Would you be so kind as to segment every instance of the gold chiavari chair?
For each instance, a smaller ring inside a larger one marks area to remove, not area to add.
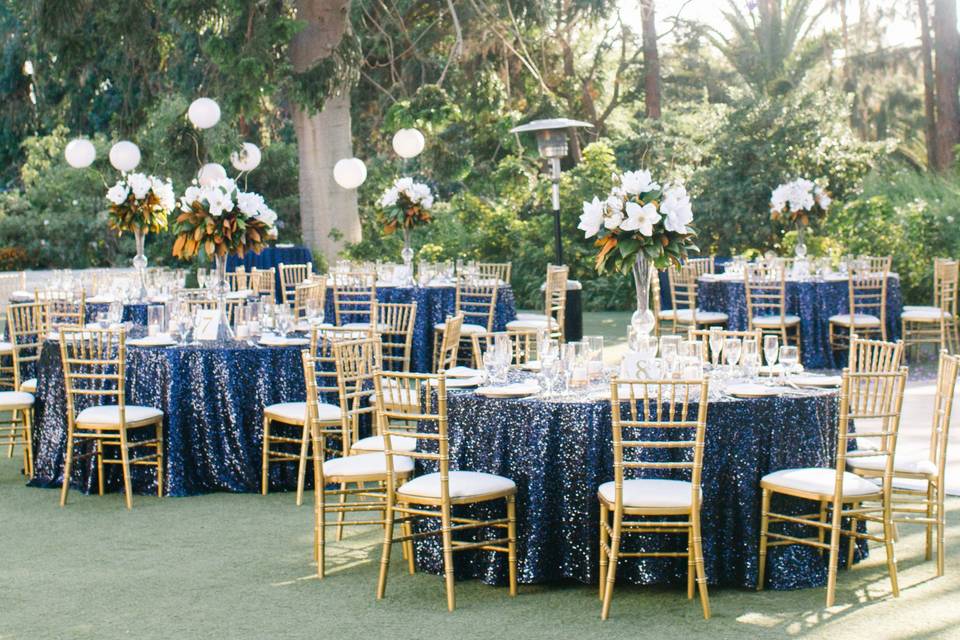
[[[864,339],[855,334],[851,337],[847,369],[854,373],[874,373],[897,372],[901,367],[904,351],[904,345],[902,341],[892,342]]]
[[[83,327],[85,323],[85,315],[86,297],[83,291],[78,292],[65,290],[43,290],[39,289],[34,292],[35,302],[43,304],[45,328],[49,331],[57,326],[78,327]]]
[[[227,282],[231,291],[241,291],[249,288],[249,274],[247,274],[244,266],[240,265],[232,272],[228,272],[225,274]]]
[[[40,356],[40,352],[45,334],[42,305],[34,303],[12,304],[6,310],[7,324],[10,335],[12,371],[12,391],[0,392],[0,413],[8,413],[7,417],[0,419],[0,444],[8,445],[7,457],[12,457],[15,446],[23,446],[24,471],[29,479],[33,474],[32,428],[32,408],[37,385],[36,377],[28,378]]]
[[[691,327],[705,326],[724,325],[729,321],[726,313],[698,310],[697,302],[698,278],[706,272],[708,265],[712,271],[713,258],[692,260],[678,267],[671,267],[668,271],[668,279],[672,301],[672,309],[669,315],[672,331],[683,331]]]
[[[512,262],[506,262],[504,263],[477,263],[477,267],[478,277],[482,279],[492,279],[499,282],[500,284],[509,285],[511,281]]]
[[[263,443],[261,489],[262,495],[267,495],[269,488],[269,471],[271,463],[298,463],[296,506],[302,505],[306,469],[311,440],[308,422],[307,402],[283,402],[265,406],[263,414]],[[318,330],[315,326],[311,331],[309,352],[312,356],[312,362],[318,369],[311,375],[318,397],[333,398],[338,392],[333,346],[338,341],[367,337],[370,333],[335,328]],[[327,429],[341,424],[341,410],[339,405],[329,402],[319,402],[315,408],[315,419]],[[322,458],[327,452],[313,452]],[[340,454],[347,452],[343,450],[335,453]]]
[[[0,320],[6,320],[6,308],[15,293],[23,293],[26,289],[26,279],[24,271],[9,273],[0,273]],[[2,345],[0,345],[0,352],[2,352]],[[3,334],[0,334],[1,339]]]
[[[551,338],[557,339],[562,343],[565,339],[565,312],[568,274],[570,269],[566,266],[548,265],[544,289],[545,301],[545,314],[519,313],[516,320],[507,323],[506,328],[512,331],[519,331],[547,329]]]
[[[334,524],[326,522],[329,514],[335,515],[338,538],[343,526],[386,525],[385,513],[387,502],[383,486],[387,481],[387,458],[383,451],[333,457],[323,461],[315,454],[313,458],[315,505],[315,555],[318,577],[323,578],[326,572],[326,529]],[[336,342],[334,348],[342,422],[334,428],[318,419],[315,407],[318,401],[317,386],[313,376],[316,366],[311,355],[303,352],[304,367],[307,380],[307,396],[308,416],[315,452],[325,450],[327,438],[338,439],[348,451],[351,443],[356,441],[356,430],[361,415],[375,413],[375,402],[371,402],[369,385],[374,375],[381,357],[379,339],[370,339]],[[395,473],[405,478],[412,474],[414,466],[411,458],[398,456],[393,461]],[[376,512],[380,517],[376,519],[345,519],[346,514],[356,512]],[[331,485],[339,485],[333,489],[327,489]]]
[[[922,344],[935,343],[939,348],[954,352],[960,351],[960,333],[958,333],[958,284],[960,284],[960,261],[936,259],[934,265],[934,307],[905,307],[901,315],[903,341],[908,349],[912,346],[918,351]]]
[[[877,271],[871,266],[867,268],[855,267],[850,271],[848,280],[849,292],[849,313],[832,315],[829,319],[829,343],[834,350],[844,350],[848,348],[850,339],[854,333],[877,337],[882,340],[887,339],[886,316],[887,288],[889,276],[889,259],[887,259],[883,271]]]
[[[856,373],[843,369],[835,467],[786,469],[767,474],[761,479],[762,497],[758,590],[763,588],[768,547],[799,544],[829,551],[826,607],[834,605],[841,533],[848,536],[847,567],[852,566],[857,538],[884,543],[893,596],[899,596],[894,541],[891,497],[894,461],[907,369],[903,368],[896,372],[876,372]],[[799,515],[784,514],[771,511],[771,498],[775,493],[816,502],[822,505],[818,513]],[[877,475],[883,481],[878,485],[846,469],[848,465],[855,465],[862,458],[876,459],[879,469]],[[770,531],[770,524],[783,522],[813,527],[818,533],[814,539]],[[882,536],[859,531],[859,522],[883,524]],[[853,429],[854,420],[869,422],[870,427]],[[863,448],[863,440],[877,443],[876,448]],[[828,504],[831,514],[829,522],[824,504]],[[858,446],[857,450],[848,449],[854,440]],[[850,529],[843,529],[844,518],[848,520]],[[827,532],[830,536],[829,544],[824,541]]]
[[[351,328],[374,327],[377,321],[377,299],[376,272],[354,272],[352,273],[334,273],[333,278],[333,293],[335,320],[335,325]],[[361,318],[350,322],[346,321],[352,318]]]
[[[709,339],[712,332],[711,329],[698,329],[690,328],[688,331],[688,340],[695,340],[699,342],[703,345],[701,350],[704,362],[711,361],[712,354],[709,343]],[[758,349],[762,350],[763,346],[762,333],[760,329],[740,331],[723,329],[718,332],[724,340],[728,338],[751,339],[757,340]]]
[[[104,464],[120,464],[122,468],[126,508],[132,509],[131,465],[154,466],[157,473],[157,496],[163,496],[163,412],[157,408],[127,404],[125,397],[126,366],[125,361],[125,335],[123,331],[112,330],[62,328],[60,332],[60,348],[67,398],[68,428],[63,479],[60,501],[61,507],[66,505],[73,462],[91,456],[97,458],[99,495],[104,493]],[[93,442],[93,452],[74,455],[76,440]],[[130,440],[130,432],[153,428],[153,438]],[[106,446],[119,447],[120,460],[105,457]],[[107,402],[82,408],[91,398]]]
[[[521,366],[537,358],[537,346],[538,330],[508,330],[507,331],[490,333],[481,338],[481,344],[485,352],[492,349],[498,336],[505,336],[510,339],[511,347],[511,363],[516,366]]]
[[[448,317],[444,324],[444,330],[442,334],[442,340],[438,350],[435,346],[433,357],[433,373],[437,373],[441,371],[447,371],[457,365],[459,348],[461,337],[461,329],[464,319],[462,313],[457,315]]]
[[[600,505],[600,594],[603,603],[601,617],[607,620],[613,595],[618,559],[633,557],[667,557],[686,558],[688,565],[687,596],[692,599],[696,582],[705,619],[711,617],[701,539],[701,479],[708,400],[708,380],[692,381],[660,381],[620,380],[615,377],[611,383],[611,404],[613,431],[614,481],[601,484],[598,490]],[[687,550],[675,552],[623,552],[620,547],[624,534],[657,534],[687,535]],[[670,470],[683,475],[683,479],[643,478],[627,478],[629,470],[659,474]],[[655,436],[660,431],[671,431],[678,439],[663,440]],[[665,452],[677,461],[680,451],[686,451],[681,461],[659,462]],[[690,402],[697,403],[695,418],[690,415]],[[623,403],[629,406],[627,417],[623,416]],[[645,452],[652,452],[647,461]]]
[[[764,335],[778,335],[782,345],[795,345],[800,353],[801,343],[800,317],[787,313],[786,290],[786,273],[782,265],[771,268],[758,264],[748,264],[744,272],[749,329],[760,329]]]
[[[455,605],[453,553],[458,551],[483,550],[508,554],[509,595],[516,596],[516,520],[515,507],[516,485],[512,480],[495,474],[450,469],[445,374],[379,373],[375,377],[377,417],[384,438],[387,469],[386,522],[377,593],[378,600],[385,596],[391,550],[394,542],[409,544],[414,540],[433,535],[441,536],[448,611],[454,611]],[[506,503],[506,517],[483,519],[453,516],[453,506],[481,504],[500,500]],[[411,458],[434,462],[439,470],[408,481],[405,470]],[[495,538],[468,541],[454,540],[454,533],[472,530],[495,530]],[[397,449],[394,440],[412,438],[421,443],[420,449],[409,452]],[[415,521],[438,521],[441,527],[412,533],[411,526]],[[389,397],[398,391],[411,400],[410,404],[391,404]],[[408,570],[412,573],[414,569],[412,553],[408,550]],[[394,527],[398,523],[403,529],[403,536],[394,537]],[[420,425],[416,430],[409,429],[411,424]]]
[[[264,269],[253,268],[248,275],[247,282],[248,287],[256,297],[267,297],[272,304],[275,300],[276,284],[276,277],[274,268]]]
[[[860,256],[856,259],[862,266],[862,268],[870,272],[879,273],[890,272],[892,265],[892,256]]]
[[[893,481],[902,480],[925,483],[925,487],[919,489],[908,486],[893,486],[892,505],[895,523],[920,524],[926,527],[925,560],[931,560],[934,530],[936,531],[937,563],[936,573],[938,577],[944,575],[945,555],[945,467],[950,425],[960,363],[960,356],[953,356],[941,350],[938,366],[938,373],[929,449],[926,455],[896,451],[893,463]],[[882,456],[857,458],[847,461],[852,472],[868,478],[882,477],[886,460]]]
[[[464,315],[464,322],[461,327],[461,342],[469,342],[474,366],[481,367],[481,353],[480,338],[493,330],[499,285],[488,280],[473,280],[460,276],[457,280],[454,315]],[[442,341],[445,323],[439,323],[434,326],[434,352],[437,352]]]
[[[417,302],[411,303],[381,303],[377,306],[379,333],[382,341],[383,359],[383,369],[391,371],[409,371],[412,348],[412,342],[417,311]]]
[[[319,311],[323,311],[325,300],[326,286],[324,281],[316,280],[311,279],[300,284],[296,285],[293,302],[293,316],[295,320],[300,320],[307,317],[309,308],[312,306]]]
[[[283,263],[279,263],[278,267],[280,278],[282,300],[284,304],[292,305],[294,300],[295,286],[309,280],[313,270],[312,261],[305,264],[298,264],[286,265]]]

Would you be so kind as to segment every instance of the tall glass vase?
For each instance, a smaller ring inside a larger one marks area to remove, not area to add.
[[[220,342],[234,339],[234,333],[231,327],[226,311],[226,296],[229,290],[229,286],[226,277],[226,272],[227,256],[217,254],[215,258],[216,277],[214,287],[217,303],[217,323],[216,340]]]
[[[410,244],[410,232],[409,228],[404,227],[403,231],[404,237],[404,248],[401,253],[402,258],[405,266],[404,273],[404,279],[403,284],[406,286],[411,286],[414,284],[413,263],[412,264],[414,252]]]
[[[136,244],[136,254],[132,262],[133,266],[136,271],[140,286],[139,299],[141,302],[147,300],[148,294],[146,286],[146,269],[148,262],[144,252],[146,232],[139,226],[134,229],[134,233]]]
[[[807,247],[805,243],[805,226],[801,224],[797,224],[797,239],[795,249],[795,257],[798,259],[804,259],[807,255]]]
[[[633,274],[636,292],[636,309],[631,318],[631,327],[640,335],[649,335],[654,328],[656,320],[650,308],[650,292],[652,272],[650,261],[641,251],[636,257],[633,267]]]

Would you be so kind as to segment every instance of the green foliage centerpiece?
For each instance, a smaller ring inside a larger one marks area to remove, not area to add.
[[[119,236],[125,231],[134,233],[136,244],[136,255],[132,262],[140,281],[140,299],[145,300],[147,295],[145,277],[147,259],[144,253],[145,236],[149,232],[157,233],[167,228],[169,215],[176,205],[176,199],[172,183],[168,178],[165,182],[154,176],[149,176],[142,173],[130,173],[123,175],[107,192],[106,197],[110,204],[109,209],[108,226],[117,231]]]
[[[378,202],[381,220],[385,235],[391,235],[401,228],[404,238],[404,248],[400,254],[405,264],[407,284],[413,284],[413,270],[412,265],[413,251],[410,245],[410,229],[427,224],[431,221],[430,211],[434,202],[434,197],[428,185],[415,181],[408,176],[396,180],[382,195]]]
[[[693,216],[689,197],[683,183],[669,183],[662,186],[653,180],[650,171],[641,170],[614,175],[614,185],[604,201],[595,196],[591,202],[584,202],[578,228],[584,231],[586,238],[596,237],[595,244],[599,250],[595,260],[595,267],[599,273],[612,272],[627,273],[632,270],[636,284],[637,308],[631,320],[633,328],[642,335],[650,334],[656,321],[649,307],[649,297],[651,266],[661,269],[680,264],[687,256],[688,251],[698,250],[691,239],[696,235],[692,226]]]

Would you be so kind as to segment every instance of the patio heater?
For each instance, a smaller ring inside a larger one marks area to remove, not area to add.
[[[536,132],[538,148],[540,156],[550,161],[552,188],[552,206],[554,217],[555,263],[559,266],[563,264],[560,216],[559,182],[561,173],[560,160],[568,155],[568,129],[578,127],[593,127],[591,123],[564,118],[547,119],[535,120],[510,130],[511,133]]]

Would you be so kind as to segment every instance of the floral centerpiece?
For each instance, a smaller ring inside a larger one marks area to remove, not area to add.
[[[434,197],[428,185],[415,181],[408,176],[396,180],[382,195],[378,202],[384,233],[390,235],[401,229],[404,235],[404,248],[401,254],[407,269],[408,280],[412,283],[412,263],[413,253],[410,243],[409,233],[412,228],[431,222],[430,210],[434,202]]]
[[[796,257],[801,258],[806,257],[806,247],[804,241],[804,230],[810,223],[812,217],[824,217],[831,202],[831,198],[824,188],[816,182],[803,178],[797,179],[780,185],[773,190],[770,202],[771,216],[773,220],[785,220],[797,226],[798,236],[796,248]]]
[[[275,224],[278,215],[267,206],[262,196],[256,193],[240,191],[233,179],[223,178],[204,185],[193,185],[187,188],[180,201],[180,212],[174,223],[174,230],[177,235],[173,248],[173,256],[190,261],[202,251],[208,256],[215,259],[217,276],[216,285],[219,302],[221,326],[218,332],[218,338],[229,336],[230,330],[223,314],[224,300],[226,292],[226,259],[228,255],[244,256],[248,250],[258,254],[276,233]]]
[[[658,184],[648,170],[641,170],[614,175],[614,185],[604,200],[595,196],[591,202],[584,202],[578,228],[584,231],[586,238],[596,237],[595,244],[599,249],[595,261],[597,272],[633,272],[636,286],[637,309],[630,323],[641,333],[648,334],[656,322],[649,308],[650,267],[665,268],[672,264],[679,265],[687,256],[688,252],[698,250],[692,240],[695,235],[690,199],[683,183]]]
[[[145,236],[149,232],[158,232],[167,229],[169,215],[176,205],[176,199],[172,183],[169,179],[164,181],[154,176],[149,176],[142,173],[129,173],[122,176],[106,193],[106,197],[109,202],[108,226],[121,234],[126,231],[135,235],[137,253],[132,263],[138,273],[141,286],[141,299],[146,297],[145,276],[147,259],[144,253]]]

